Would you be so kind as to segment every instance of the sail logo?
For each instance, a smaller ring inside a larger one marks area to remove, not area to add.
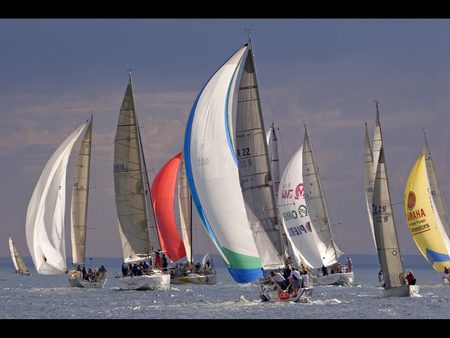
[[[285,222],[292,220],[294,220],[298,218],[302,218],[308,215],[308,211],[306,206],[304,205],[300,205],[297,210],[295,210],[283,212],[283,217]]]
[[[306,234],[312,232],[311,222],[306,222],[306,224],[304,225],[289,227],[289,234],[291,237],[294,236],[300,236],[298,235]]]
[[[295,195],[293,195],[294,189],[291,189],[289,188],[290,184],[289,183],[288,187],[283,189],[281,197],[284,199],[290,199],[295,198],[293,199],[299,200],[301,196],[303,200],[305,198],[304,191],[304,187],[303,183],[299,183],[295,189]]]
[[[415,196],[414,192],[410,191],[408,195],[407,206],[408,209],[411,210],[415,207],[416,200],[416,196]]]

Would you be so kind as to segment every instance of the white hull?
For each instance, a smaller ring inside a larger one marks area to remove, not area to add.
[[[209,285],[216,284],[217,282],[217,275],[215,274],[208,274],[206,275],[202,274],[198,274],[192,273],[194,274],[188,274],[187,276],[173,277],[171,279],[171,284],[188,284],[205,285]]]
[[[103,288],[107,280],[106,275],[105,273],[104,278],[97,280],[93,280],[91,281],[87,280],[83,280],[80,272],[75,270],[73,270],[69,272],[69,282],[71,287],[75,287],[96,288]]]
[[[354,280],[354,276],[353,272],[349,272],[345,273],[338,273],[321,276],[316,279],[317,283],[321,285],[353,285]]]
[[[303,288],[299,289],[296,296],[294,296],[288,293],[280,293],[276,290],[272,291],[266,291],[260,290],[260,297],[263,301],[276,302],[298,302],[305,303],[310,301],[312,293],[314,288],[312,287]]]
[[[384,297],[404,297],[417,296],[419,293],[419,286],[417,285],[403,285],[405,286],[396,287],[388,289],[384,289],[383,294]]]
[[[450,286],[450,277],[448,276],[444,276],[442,277],[443,283],[443,285],[446,286]]]
[[[118,285],[120,289],[125,290],[158,290],[162,291],[166,290],[170,288],[170,274],[154,274],[152,275],[142,275],[136,276],[132,275],[124,276],[119,276],[116,280]]]

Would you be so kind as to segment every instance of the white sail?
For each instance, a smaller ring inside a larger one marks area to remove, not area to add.
[[[370,224],[370,228],[373,236],[374,244],[375,242],[375,237],[373,224],[372,209],[373,200],[374,174],[374,162],[372,149],[369,135],[368,132],[367,125],[366,123],[365,138],[364,166],[364,168],[366,205]]]
[[[157,230],[151,199],[141,141],[138,121],[136,113],[132,83],[130,74],[128,84],[121,108],[116,132],[114,150],[114,180],[116,207],[122,244],[123,257],[125,262],[141,259],[148,257],[156,250],[160,250],[159,236]]]
[[[271,170],[273,178],[273,185],[276,199],[278,197],[280,182],[280,175],[281,177],[280,170],[279,162],[278,145],[278,141],[275,129],[274,123],[272,123],[267,134],[267,142],[270,153],[269,152],[271,166]]]
[[[252,47],[249,43],[249,50],[242,71],[238,94],[236,118],[236,151],[238,162],[240,182],[245,202],[248,217],[255,241],[264,270],[269,270],[284,267],[284,250],[281,239],[281,227],[278,221],[277,208],[273,185],[273,181],[270,167],[268,147],[265,135],[265,130],[257,79]]]
[[[320,181],[307,129],[305,124],[305,133],[303,147],[303,168],[302,172],[303,176],[303,181],[305,189],[305,198],[309,216],[310,217],[312,226],[317,234],[317,240],[316,244],[321,255],[323,266],[330,266],[338,261],[338,257],[343,253],[339,250],[334,242],[330,227],[328,214],[323,195]]]
[[[184,146],[185,165],[191,194],[199,216],[212,240],[217,247],[230,273],[237,282],[245,283],[261,277],[261,264],[248,222],[240,185],[237,163],[233,146],[231,142],[231,108],[237,71],[247,46],[243,46],[226,62],[217,71],[208,82],[199,95],[190,114],[186,130]]]
[[[179,167],[178,176],[178,201],[180,217],[180,229],[181,235],[184,245],[186,256],[189,262],[193,262],[192,239],[192,201],[189,189],[188,179],[187,178],[184,157],[184,153],[182,153]]]
[[[72,255],[73,264],[84,264],[85,260],[86,228],[88,206],[89,184],[89,176],[91,152],[92,124],[94,118],[91,117],[81,144],[75,168],[75,172],[74,181],[72,189],[71,212],[71,233]]]
[[[87,124],[87,121],[78,128],[64,141],[47,162],[35,188],[28,206],[26,221],[26,234],[27,244],[32,258],[38,273],[45,274],[50,274],[67,273],[67,269],[64,234],[64,223],[66,192],[66,172],[68,159],[73,145]]]
[[[11,237],[9,237],[9,246],[12,260],[16,270],[19,274],[29,274],[29,271],[21,257],[14,244]]]
[[[302,263],[313,268],[321,267],[323,264],[321,255],[316,244],[318,240],[317,235],[312,226],[305,200],[303,178],[302,172],[303,170],[303,146],[301,146],[290,160],[283,172],[280,183],[280,192],[278,196],[278,205],[284,228],[291,245],[295,260],[298,264]]]

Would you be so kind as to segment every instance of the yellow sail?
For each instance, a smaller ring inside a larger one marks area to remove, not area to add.
[[[442,235],[443,227],[439,215],[435,214],[436,208],[431,194],[428,180],[424,155],[422,154],[412,169],[405,188],[404,205],[406,219],[412,236],[420,251],[433,267],[436,271],[443,271],[445,267],[450,268],[450,260],[449,253]]]

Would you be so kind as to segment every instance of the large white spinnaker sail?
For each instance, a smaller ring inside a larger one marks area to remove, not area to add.
[[[73,145],[86,126],[88,122],[86,121],[71,134],[59,147],[47,162],[35,188],[28,206],[26,221],[26,234],[27,244],[38,274],[56,274],[67,273],[64,223],[66,194],[66,172],[68,159]]]

